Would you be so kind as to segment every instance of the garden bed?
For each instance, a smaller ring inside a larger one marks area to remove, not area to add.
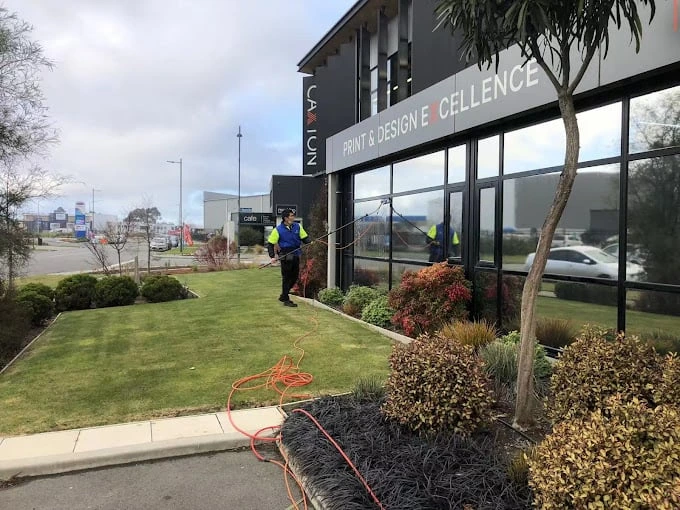
[[[520,475],[516,481],[509,473],[510,462],[520,450],[529,446],[532,442],[495,419],[489,429],[468,438],[457,435],[440,435],[429,439],[410,433],[384,418],[380,412],[381,399],[345,396],[324,398],[299,406],[316,418],[327,432],[338,442],[386,509],[446,509],[450,508],[491,509],[531,509],[531,496],[525,480]],[[309,496],[322,503],[324,509],[361,509],[378,507],[367,490],[340,454],[307,416],[291,411],[282,428],[282,443],[296,471],[304,480]]]

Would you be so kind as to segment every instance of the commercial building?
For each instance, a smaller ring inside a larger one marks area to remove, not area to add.
[[[481,68],[460,58],[460,37],[445,29],[435,30],[434,0],[359,0],[303,58],[298,67],[303,79],[303,174],[327,176],[330,228],[361,219],[330,238],[329,284],[345,288],[355,281],[372,281],[388,289],[399,284],[402,272],[430,264],[425,232],[442,221],[457,231],[459,245],[444,243],[448,262],[462,266],[475,286],[474,315],[507,323],[515,321],[529,253],[533,252],[555,189],[564,158],[565,138],[553,86],[535,61],[525,62],[516,46],[501,52],[499,67]],[[680,41],[671,1],[660,0],[651,27],[647,10],[642,7],[643,35],[639,55],[626,28],[612,32],[607,56],[602,48],[577,89],[576,100],[581,136],[579,175],[552,246],[570,249],[551,252],[539,314],[573,319],[580,324],[591,321],[635,332],[646,330],[680,331]]]

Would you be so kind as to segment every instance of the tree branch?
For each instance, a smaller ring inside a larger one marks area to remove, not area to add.
[[[568,86],[567,90],[567,94],[573,94],[576,89],[580,83],[592,60],[597,49],[597,46],[593,46],[587,51],[586,57],[582,63],[580,68],[573,82]]]

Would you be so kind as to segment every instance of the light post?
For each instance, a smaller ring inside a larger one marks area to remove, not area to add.
[[[175,164],[179,164],[180,174],[180,187],[179,210],[179,219],[180,231],[179,240],[180,254],[183,254],[184,234],[183,216],[182,207],[182,158],[179,158],[179,161],[166,160],[168,163]]]
[[[242,135],[241,131],[241,127],[239,124],[239,130],[237,135],[238,141],[238,193],[237,206],[238,210],[237,221],[237,260],[240,265],[240,216],[241,210],[240,201],[241,197],[240,188],[240,170],[241,148],[241,141]]]
[[[96,231],[95,224],[95,192],[100,192],[103,190],[95,189],[93,186],[92,191],[92,222],[91,229],[93,236],[95,232]]]

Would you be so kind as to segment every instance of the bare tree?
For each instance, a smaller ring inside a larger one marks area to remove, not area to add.
[[[108,222],[104,231],[104,235],[106,236],[107,242],[117,253],[119,275],[122,276],[121,253],[124,249],[129,239],[131,224],[129,216],[121,222]]]
[[[95,260],[95,265],[101,268],[102,272],[107,276],[111,274],[110,267],[110,262],[109,258],[108,253],[104,244],[98,243],[94,240],[86,242],[86,246],[92,255]]]
[[[534,259],[523,289],[521,309],[521,341],[518,368],[517,397],[514,425],[521,429],[532,421],[533,393],[533,367],[536,321],[536,301],[554,234],[570,195],[577,174],[580,146],[580,135],[573,95],[598,51],[602,49],[602,58],[606,58],[609,45],[610,30],[618,30],[626,23],[639,51],[642,29],[638,7],[650,7],[652,19],[655,12],[655,0],[590,0],[570,1],[520,0],[513,1],[483,0],[438,0],[435,11],[440,22],[438,26],[446,26],[462,35],[462,49],[465,57],[482,65],[498,64],[500,51],[516,44],[526,59],[534,59],[544,72],[554,88],[566,135],[566,145],[564,165],[550,209],[544,221]],[[573,55],[578,55],[580,62],[572,62]]]
[[[30,255],[28,235],[21,227],[17,215],[19,209],[29,200],[50,197],[66,179],[58,176],[54,176],[27,161],[30,156],[45,156],[49,146],[57,141],[56,133],[47,120],[47,110],[39,84],[41,70],[52,68],[52,63],[44,57],[42,47],[30,39],[32,27],[4,8],[0,8],[0,280],[6,279],[9,287],[13,286],[14,279]]]

